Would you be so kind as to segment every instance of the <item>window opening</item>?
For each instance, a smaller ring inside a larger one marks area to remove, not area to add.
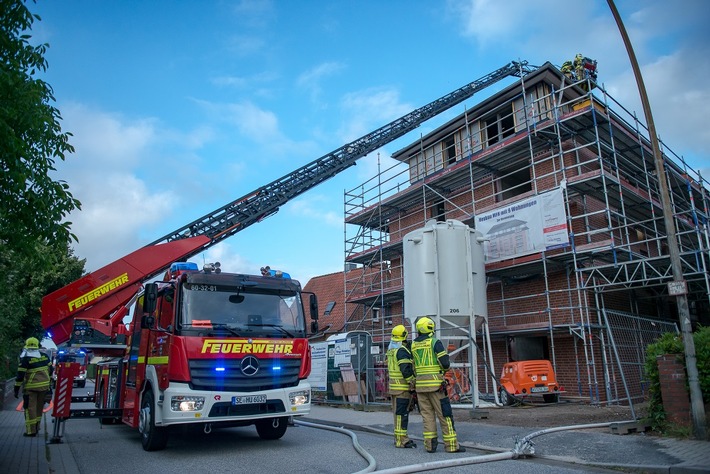
[[[530,177],[530,171],[528,167],[523,168],[515,171],[511,170],[504,171],[503,174],[498,181],[499,189],[497,201],[503,201],[519,195],[523,194],[532,190],[532,185]]]

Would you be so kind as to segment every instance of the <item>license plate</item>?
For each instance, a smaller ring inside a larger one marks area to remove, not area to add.
[[[267,402],[267,396],[264,394],[260,394],[258,395],[236,396],[232,397],[232,405],[254,404],[265,403]]]
[[[531,388],[531,392],[535,393],[540,392],[548,392],[549,390],[550,389],[546,386],[542,387],[533,387]]]

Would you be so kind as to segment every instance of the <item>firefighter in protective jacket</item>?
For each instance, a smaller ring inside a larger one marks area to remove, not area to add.
[[[410,398],[410,387],[413,387],[415,379],[411,355],[407,338],[408,333],[404,325],[398,325],[393,328],[390,342],[387,353],[387,358],[389,378],[389,392],[391,396],[394,419],[394,425],[395,447],[400,448],[415,448],[416,444],[407,436]]]
[[[412,343],[411,349],[416,375],[416,390],[421,413],[423,420],[423,435],[426,452],[435,453],[438,445],[438,435],[436,422],[437,418],[440,424],[446,453],[465,452],[465,448],[459,445],[454,425],[453,412],[446,390],[444,374],[450,367],[449,357],[441,341],[434,337],[435,324],[433,320],[427,317],[423,317],[416,321],[418,336]]]
[[[15,398],[19,397],[20,388],[23,393],[25,421],[25,431],[24,436],[37,436],[45,402],[45,395],[50,390],[51,371],[50,358],[39,350],[39,342],[37,338],[31,337],[26,340],[25,346],[21,354],[14,389]]]

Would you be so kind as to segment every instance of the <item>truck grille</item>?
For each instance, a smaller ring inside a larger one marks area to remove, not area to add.
[[[210,417],[231,416],[248,416],[269,414],[282,413],[286,412],[283,402],[280,400],[271,400],[266,403],[260,404],[238,405],[235,406],[228,402],[220,402],[214,404],[208,416]]]
[[[255,392],[297,386],[299,382],[298,377],[301,361],[300,359],[258,359],[259,368],[255,375],[249,376],[245,375],[241,369],[242,358],[237,359],[223,359],[219,360],[209,359],[190,360],[189,364],[191,380],[191,388],[195,390],[210,390],[248,392]]]

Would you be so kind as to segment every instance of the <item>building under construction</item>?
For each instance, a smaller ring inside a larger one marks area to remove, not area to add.
[[[487,328],[491,351],[477,361],[479,392],[493,393],[492,374],[482,368],[491,360],[496,374],[508,360],[550,359],[567,396],[603,403],[642,401],[647,387],[644,373],[645,347],[665,331],[676,331],[677,311],[668,283],[673,281],[659,188],[648,132],[644,124],[587,76],[577,80],[548,63],[392,155],[400,163],[379,172],[377,176],[344,193],[345,218],[344,331],[366,331],[380,350],[373,351],[375,363],[382,361],[392,325],[404,323],[403,236],[430,221],[458,220],[481,232],[486,240]],[[708,324],[710,286],[707,182],[661,142],[685,285],[693,324]],[[469,348],[449,340],[455,364],[466,379]],[[470,381],[462,380],[464,397]]]

